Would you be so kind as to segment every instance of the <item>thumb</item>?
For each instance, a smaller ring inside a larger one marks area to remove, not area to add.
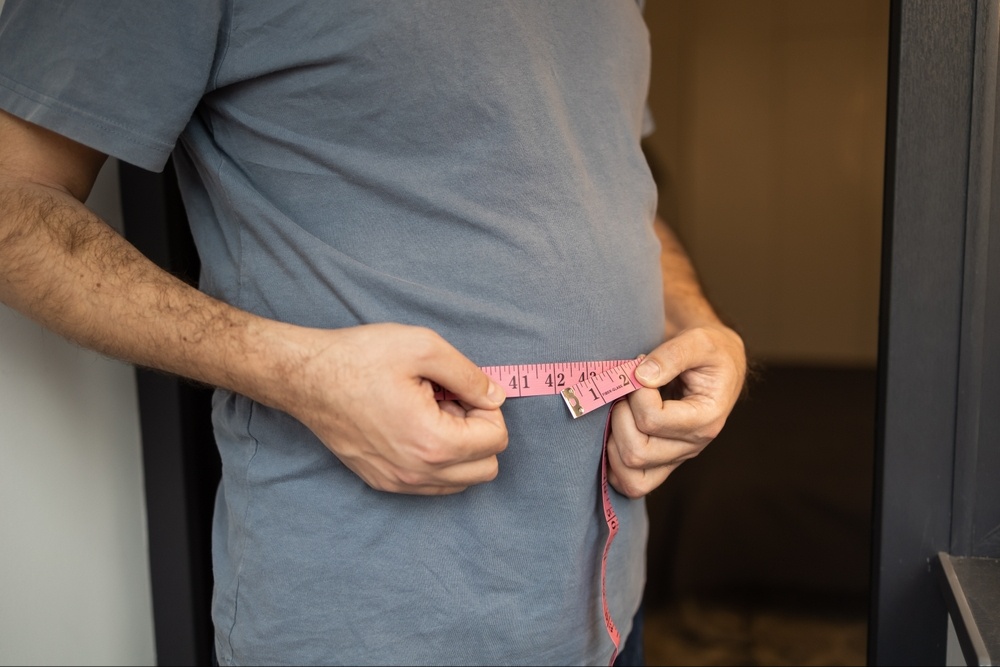
[[[662,344],[648,354],[636,368],[634,372],[635,376],[646,388],[658,388],[668,384],[687,368],[685,364],[685,346],[676,338]]]
[[[487,375],[470,360],[449,344],[445,343],[428,359],[429,363],[426,369],[422,369],[422,376],[443,387],[456,396],[457,399],[474,407],[485,409],[497,409],[507,399],[504,389]]]

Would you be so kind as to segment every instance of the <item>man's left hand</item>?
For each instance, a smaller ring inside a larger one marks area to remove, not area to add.
[[[698,455],[719,433],[741,393],[746,373],[746,357],[742,338],[734,331],[720,324],[686,329],[653,350],[636,369],[636,378],[644,385],[613,407],[611,433],[608,443],[609,483],[626,497],[639,498],[657,488],[681,463]]]

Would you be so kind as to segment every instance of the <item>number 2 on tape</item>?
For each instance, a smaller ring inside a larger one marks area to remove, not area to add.
[[[560,394],[575,419],[632,392],[641,386],[633,374],[641,359],[627,360],[594,361],[492,366],[481,367],[482,371],[504,388],[508,398],[512,398]],[[455,395],[434,385],[436,400],[454,400]]]

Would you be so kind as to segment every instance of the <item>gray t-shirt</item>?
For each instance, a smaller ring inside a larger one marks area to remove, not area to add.
[[[664,328],[657,241],[651,228],[656,192],[640,148],[649,65],[648,35],[635,0],[588,2],[284,2],[265,0],[56,3],[8,0],[0,18],[0,107],[134,164],[158,170],[172,154],[203,265],[201,289],[240,307],[271,318],[322,328],[391,321],[430,326],[480,366],[632,357],[660,343]],[[374,492],[349,471],[302,425],[285,414],[221,390],[214,399],[214,424],[224,466],[216,507],[214,542],[216,646],[221,663],[416,663],[605,664],[612,652],[601,609],[600,562],[605,536],[598,481],[605,410],[573,421],[558,396],[511,400],[503,408],[510,436],[497,479],[453,496],[428,498]],[[625,637],[642,594],[646,531],[645,504],[611,493],[622,526],[607,562],[610,610]]]

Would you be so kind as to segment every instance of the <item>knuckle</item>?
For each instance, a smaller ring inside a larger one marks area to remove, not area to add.
[[[424,493],[421,489],[434,484],[435,480],[432,474],[427,471],[411,468],[402,468],[396,471],[396,481],[400,492],[415,493]]]
[[[647,411],[640,410],[634,412],[633,416],[636,427],[639,431],[645,434],[651,434],[655,432],[659,425],[656,416]]]
[[[722,425],[712,425],[703,431],[702,436],[704,440],[704,444],[707,444],[713,440],[720,435],[722,429]]]
[[[708,350],[714,349],[716,346],[713,336],[709,330],[704,328],[697,328],[689,330],[689,333],[692,343],[697,349]]]
[[[485,396],[489,389],[490,380],[486,374],[478,368],[471,364],[464,367],[461,372],[464,385]]]
[[[394,472],[386,476],[375,479],[365,479],[366,483],[373,489],[377,491],[389,493],[400,493],[404,491],[406,487],[399,479],[397,474]]]
[[[658,351],[658,360],[663,368],[683,368],[685,364],[686,351],[689,346],[687,341],[681,337],[690,335],[690,329],[686,332],[678,337],[678,341],[674,344],[666,346]]]
[[[714,338],[710,333],[708,329],[705,329],[696,329],[695,332],[696,333],[698,342],[702,345],[708,347],[714,347]]]
[[[483,482],[490,482],[496,479],[499,473],[499,466],[496,457],[493,457],[490,465],[483,477]]]
[[[707,445],[720,435],[724,425],[724,421],[715,421],[704,426],[696,431],[693,436],[693,442],[702,446]]]
[[[647,462],[645,456],[634,447],[625,444],[619,448],[619,454],[624,465],[630,469],[640,469],[644,467]]]
[[[496,453],[499,453],[503,451],[508,447],[509,441],[509,434],[505,427],[497,438],[495,445],[496,445]]]
[[[676,459],[674,463],[674,468],[678,467],[684,463],[688,461],[692,460],[696,458],[700,455],[704,448],[701,448],[681,456]]]
[[[419,418],[409,423],[408,432],[402,434],[398,446],[401,451],[406,453],[410,458],[420,464],[431,464],[437,459],[442,449],[439,436],[431,420]]]
[[[417,458],[424,464],[434,467],[446,465],[452,461],[452,452],[441,443],[435,440],[423,440],[417,451]]]
[[[395,481],[397,488],[397,492],[411,489],[422,486],[426,481],[424,473],[409,469],[400,469],[395,472]]]
[[[410,344],[410,351],[420,359],[427,359],[433,356],[439,347],[442,338],[433,330],[421,327],[414,327],[412,330],[413,335]]]
[[[393,481],[381,479],[373,479],[362,477],[362,479],[368,486],[377,491],[388,492],[392,492],[394,484]]]
[[[629,476],[625,476],[621,481],[621,487],[619,490],[622,494],[631,499],[637,499],[646,495],[648,491],[644,489],[644,485]]]

